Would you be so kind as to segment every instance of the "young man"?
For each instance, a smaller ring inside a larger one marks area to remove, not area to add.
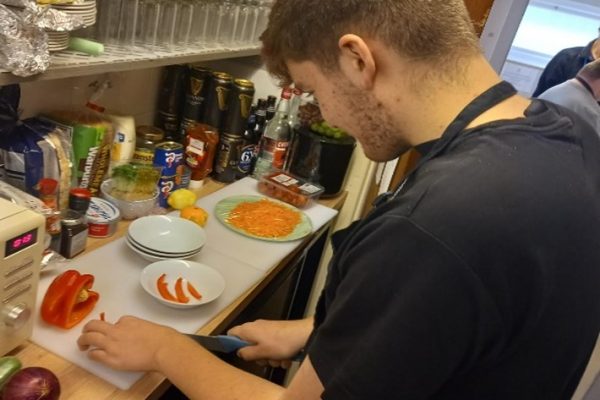
[[[192,399],[300,399],[304,400],[467,399],[569,399],[585,367],[598,334],[600,314],[600,141],[593,131],[552,104],[520,98],[512,86],[501,81],[483,57],[462,0],[278,0],[273,6],[267,31],[263,34],[264,54],[268,69],[285,81],[292,81],[318,98],[325,120],[346,130],[358,139],[368,157],[379,162],[393,159],[412,147],[429,148],[415,170],[394,194],[384,197],[366,218],[333,238],[336,249],[314,320],[285,322],[259,321],[234,328],[229,332],[257,344],[239,351],[241,357],[280,365],[303,348],[307,355],[288,388],[277,387],[224,364],[173,330],[128,316],[113,324],[94,320],[86,325],[78,343],[92,358],[118,369],[160,371]]]
[[[600,59],[599,59],[587,64],[577,73],[576,77],[551,88],[540,95],[539,98],[550,101],[563,106],[571,110],[580,116],[594,128],[600,136]]]
[[[596,38],[588,43],[586,46],[582,46],[567,48],[562,50],[553,57],[544,69],[541,75],[536,88],[532,96],[537,97],[550,88],[568,80],[574,77],[581,68],[588,63],[596,59],[600,58],[600,38]]]

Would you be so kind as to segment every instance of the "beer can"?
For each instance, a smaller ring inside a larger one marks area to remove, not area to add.
[[[178,116],[160,111],[156,114],[155,123],[156,126],[164,131],[165,139],[174,140],[176,141],[179,140],[180,130],[180,120]]]
[[[235,79],[229,99],[229,105],[222,131],[229,134],[242,136],[247,126],[247,122],[249,117],[255,90],[253,82],[245,79]]]
[[[161,80],[160,90],[158,98],[157,111],[164,113],[168,115],[172,115],[178,118],[181,113],[184,97],[184,86],[186,78],[187,67],[183,65],[172,65],[164,68]]]
[[[193,128],[193,127],[200,122],[197,121],[183,118],[180,125],[179,135],[181,138],[185,138],[187,133],[189,129]]]
[[[186,78],[185,99],[183,106],[182,120],[200,121],[204,110],[203,110],[207,89],[207,81],[210,76],[210,70],[200,67],[192,67],[189,71],[188,77]]]
[[[181,173],[181,166],[183,162],[183,145],[176,142],[169,141],[158,144],[155,149],[154,165],[162,167],[162,176],[175,176],[178,172]]]
[[[213,177],[220,182],[229,183],[235,181],[237,174],[237,168],[240,157],[240,152],[243,141],[242,137],[237,135],[233,135],[226,133],[221,134],[216,160]]]
[[[205,124],[215,127],[220,131],[228,108],[229,99],[229,95],[232,89],[232,76],[223,72],[213,72],[208,81],[207,95],[205,103],[204,112],[202,120]]]

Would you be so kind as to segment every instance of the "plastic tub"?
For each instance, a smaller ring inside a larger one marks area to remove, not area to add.
[[[263,176],[258,183],[258,190],[262,193],[268,196],[285,202],[299,208],[303,208],[307,207],[323,193],[324,189],[322,186],[312,183],[286,172],[275,172]]]
[[[146,199],[133,201],[123,200],[110,195],[112,186],[111,179],[107,179],[102,184],[100,189],[102,197],[118,208],[123,219],[129,220],[148,215],[152,209],[156,207],[159,193],[157,189],[153,197]]]

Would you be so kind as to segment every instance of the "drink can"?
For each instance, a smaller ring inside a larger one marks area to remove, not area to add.
[[[220,139],[213,176],[217,181],[228,183],[232,182],[236,179],[237,173],[237,168],[240,158],[240,152],[243,140],[241,136],[222,133]]]
[[[165,208],[169,207],[168,201],[167,203],[168,198],[173,191],[177,189],[177,176],[173,175],[169,176],[163,175],[159,180],[158,186],[159,190],[158,203],[160,207]]]
[[[221,128],[228,108],[229,100],[229,95],[232,89],[232,76],[223,72],[213,72],[208,81],[207,95],[205,103],[204,112],[202,120],[205,124],[215,127],[221,131]]]
[[[158,144],[155,149],[154,160],[154,165],[162,167],[162,176],[174,176],[181,172],[181,168],[183,161],[183,145],[176,142],[169,141]]]
[[[200,67],[192,67],[186,79],[185,98],[183,106],[182,120],[199,121],[202,116],[204,104],[207,92],[207,86],[206,84],[210,75],[210,70]]]
[[[199,122],[195,120],[190,120],[185,118],[181,120],[180,128],[180,132],[179,134],[181,138],[185,138],[189,129],[192,129],[195,125],[199,123]]]
[[[180,118],[176,115],[171,114],[160,111],[158,111],[155,120],[155,124],[158,128],[163,130],[165,139],[175,140],[179,139]]]
[[[223,132],[234,135],[238,135],[241,136],[247,128],[247,122],[249,117],[255,91],[254,85],[251,81],[244,79],[235,79],[229,101],[229,108],[226,115],[223,128]]]
[[[183,65],[172,65],[164,68],[161,80],[160,90],[158,98],[157,110],[160,112],[177,117],[179,117],[183,105],[185,82],[188,68]]]

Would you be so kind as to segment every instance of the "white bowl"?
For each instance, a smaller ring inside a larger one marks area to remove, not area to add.
[[[112,179],[107,179],[100,185],[100,190],[102,197],[117,207],[121,213],[122,218],[129,220],[145,216],[157,205],[157,202],[159,193],[158,188],[153,197],[143,200],[131,201],[123,200],[115,197],[110,194],[112,187]]]
[[[191,257],[199,253],[200,250],[196,250],[192,252],[184,253],[163,253],[154,251],[143,247],[137,244],[137,243],[127,236],[126,240],[131,247],[140,252],[150,255],[150,256],[161,257],[164,259],[179,259],[177,258],[183,259]]]
[[[145,248],[150,249],[156,252],[167,253],[188,253],[202,248],[206,241],[206,234],[203,228],[193,222],[182,218],[163,215],[155,215],[140,218],[132,222],[128,229],[129,236],[138,244]]]
[[[225,286],[225,281],[222,275],[214,269],[204,264],[192,261],[176,260],[165,260],[150,264],[143,269],[140,279],[140,283],[147,293],[159,302],[173,308],[189,308],[208,303],[216,299],[223,293]],[[189,303],[180,303],[164,299],[159,293],[157,287],[157,280],[165,273],[165,281],[170,292],[175,296],[175,285],[179,277],[183,278],[183,292],[189,299]],[[202,296],[199,301],[191,295],[187,289],[187,282],[190,282]]]
[[[141,257],[148,261],[156,262],[164,260],[183,259],[191,258],[197,254],[197,252],[186,256],[179,256],[175,257],[162,255],[152,254],[146,252],[141,250],[133,244],[128,240],[126,240],[126,243],[129,248]]]

